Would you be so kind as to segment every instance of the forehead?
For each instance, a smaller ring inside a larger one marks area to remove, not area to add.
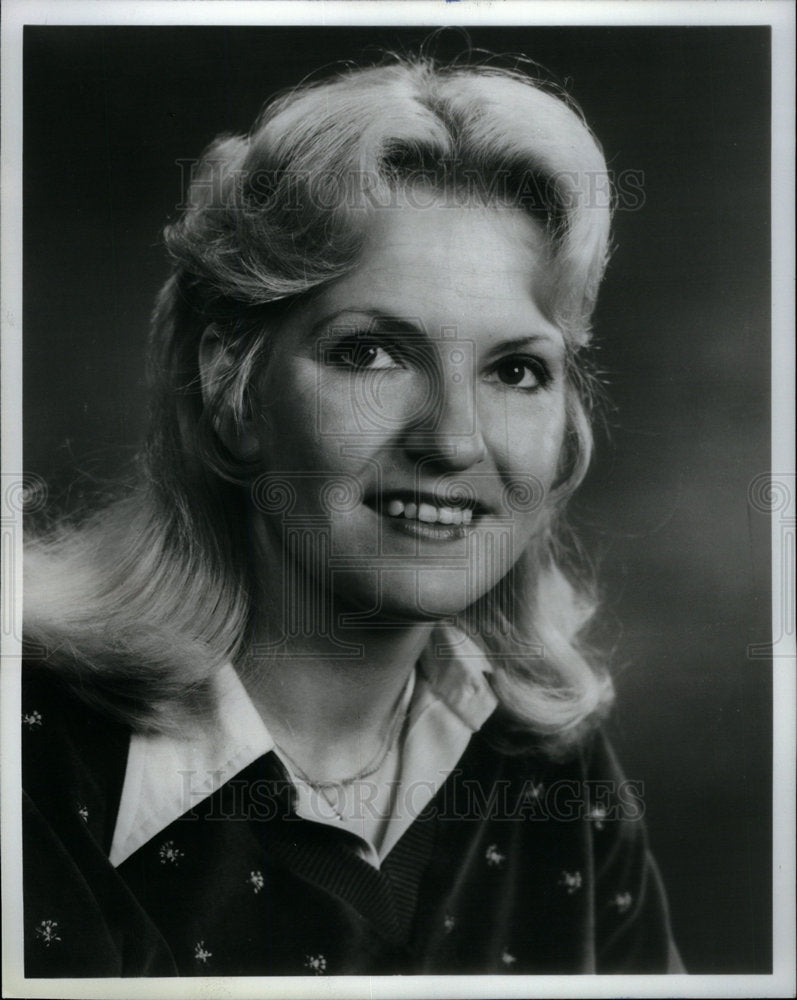
[[[417,316],[426,326],[457,325],[469,329],[483,321],[505,327],[531,322],[548,324],[544,316],[545,288],[550,269],[550,249],[542,227],[519,209],[478,204],[451,206],[420,192],[414,200],[405,196],[399,204],[373,212],[365,224],[365,239],[359,263],[353,271],[325,289],[315,301],[316,309],[376,309],[402,316]]]

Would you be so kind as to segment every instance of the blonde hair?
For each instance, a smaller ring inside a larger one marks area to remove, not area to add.
[[[92,701],[134,725],[168,729],[182,713],[208,709],[209,679],[223,662],[240,657],[252,639],[251,600],[254,586],[248,563],[246,470],[227,452],[214,428],[222,410],[242,421],[255,375],[268,360],[269,329],[297,298],[355,268],[369,213],[420,181],[455,199],[507,202],[525,209],[544,226],[552,249],[550,312],[565,336],[568,352],[567,440],[543,531],[507,577],[461,616],[461,624],[494,659],[494,687],[510,718],[554,751],[574,745],[612,699],[608,674],[583,654],[577,640],[595,608],[588,588],[569,579],[563,571],[560,520],[567,499],[583,477],[590,459],[589,381],[578,353],[589,340],[589,321],[606,262],[610,219],[606,165],[598,143],[573,105],[523,73],[486,66],[441,65],[420,57],[352,71],[292,90],[269,103],[248,135],[220,137],[205,152],[180,219],[164,233],[175,269],[158,297],[152,323],[150,360],[153,395],[150,428],[136,484],[129,494],[83,521],[31,539],[26,556],[26,633]],[[209,401],[202,400],[198,366],[199,338],[213,323],[233,360]]]

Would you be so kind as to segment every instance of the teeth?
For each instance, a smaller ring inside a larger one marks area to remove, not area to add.
[[[421,503],[418,507],[417,517],[419,521],[430,523],[436,523],[438,520],[438,508],[427,503]]]
[[[473,512],[472,508],[439,507],[427,502],[422,502],[418,504],[410,502],[405,504],[402,500],[394,499],[389,501],[385,509],[388,515],[392,517],[399,517],[403,515],[406,519],[417,520],[430,524],[439,523],[445,525],[453,525],[470,524],[473,519]]]

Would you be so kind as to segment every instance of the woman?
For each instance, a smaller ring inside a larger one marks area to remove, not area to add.
[[[38,976],[338,974],[497,972],[666,972],[680,969],[656,868],[646,849],[639,797],[621,774],[597,725],[612,699],[611,681],[578,644],[594,603],[573,577],[561,538],[561,514],[590,461],[589,382],[581,354],[606,258],[610,216],[603,155],[581,117],[564,100],[517,72],[404,60],[306,85],[270,103],[248,136],[218,139],[206,152],[182,217],[165,235],[175,265],[153,319],[151,430],[134,490],[84,523],[31,543],[26,565],[26,619],[31,658],[24,681],[26,972]]]

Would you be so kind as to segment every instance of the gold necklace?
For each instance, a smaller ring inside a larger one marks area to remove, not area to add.
[[[291,763],[298,777],[312,789],[322,794],[327,790],[345,787],[370,776],[377,772],[382,766],[393,746],[400,731],[408,719],[408,713],[399,710],[396,714],[385,738],[376,753],[366,765],[352,776],[336,780],[314,781],[288,751],[280,744],[275,741],[275,745]]]

